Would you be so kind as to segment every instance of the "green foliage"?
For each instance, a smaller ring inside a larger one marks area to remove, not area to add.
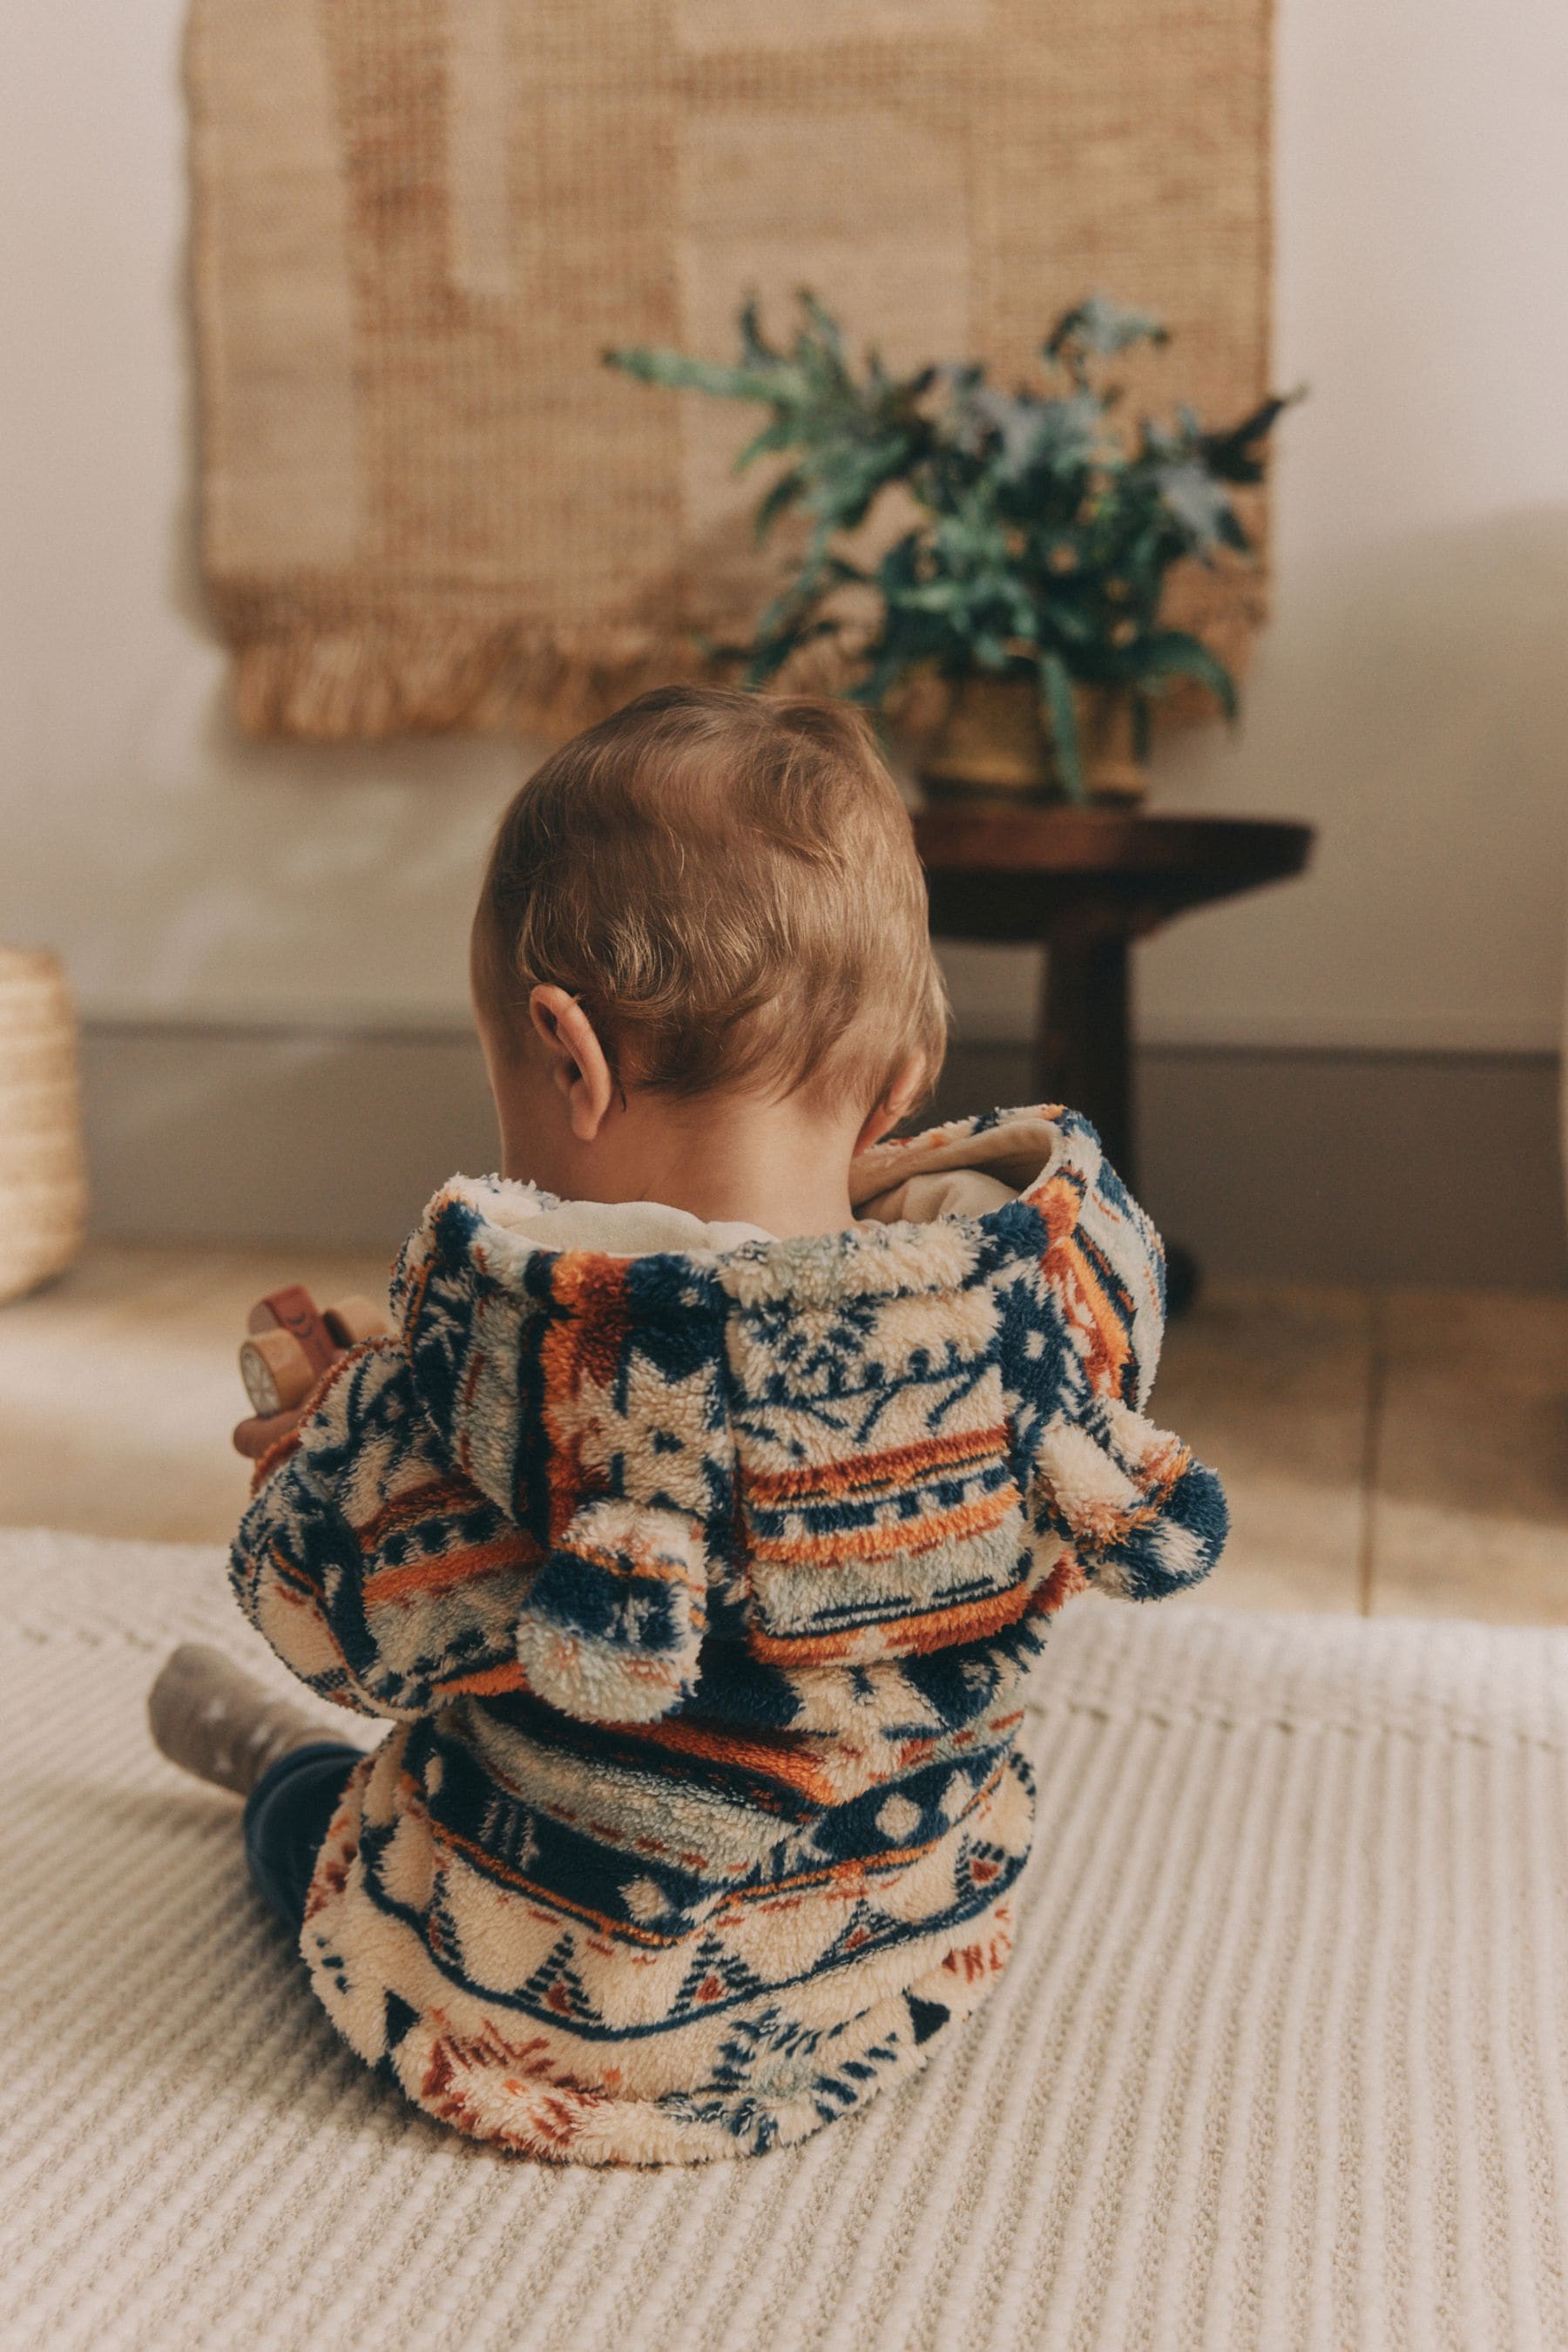
[[[881,622],[862,652],[854,698],[876,705],[914,671],[934,671],[952,679],[981,669],[1035,680],[1069,793],[1083,795],[1071,691],[1076,683],[1131,691],[1141,735],[1147,730],[1148,698],[1183,677],[1203,685],[1235,717],[1234,680],[1197,639],[1159,624],[1166,575],[1178,562],[1247,558],[1251,548],[1226,487],[1263,478],[1262,446],[1282,410],[1301,393],[1272,397],[1228,428],[1208,432],[1184,404],[1169,425],[1146,417],[1126,436],[1110,425],[1121,389],[1100,376],[1100,363],[1138,345],[1168,340],[1161,322],[1094,295],[1062,315],[1041,347],[1045,385],[1002,392],[978,363],[933,363],[900,377],[872,350],[858,371],[847,358],[839,324],[809,290],[801,292],[797,331],[787,348],[768,342],[753,300],[741,311],[741,357],[731,365],[646,346],[607,352],[606,362],[653,384],[763,405],[770,417],[737,459],[738,471],[766,457],[784,461],[754,518],[760,541],[785,513],[804,519],[806,541],[784,590],[760,616],[748,654],[747,683],[765,684],[802,646],[825,635],[848,639],[841,593],[849,586],[875,591]],[[853,562],[845,543],[894,484],[912,497],[922,517],[872,564]]]

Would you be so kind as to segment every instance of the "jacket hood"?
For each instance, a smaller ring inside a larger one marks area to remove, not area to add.
[[[878,1143],[851,1161],[849,1190],[858,1222],[843,1231],[779,1240],[744,1224],[711,1224],[660,1203],[568,1202],[526,1181],[456,1176],[434,1197],[396,1265],[392,1302],[423,1407],[465,1471],[495,1503],[520,1518],[531,1433],[548,1400],[594,1385],[594,1370],[633,1360],[678,1381],[724,1351],[724,1325],[738,1310],[788,1357],[808,1348],[844,1358],[842,1387],[868,1372],[891,1385],[903,1377],[899,1332],[914,1355],[930,1356],[935,1304],[973,1345],[1011,1277],[1052,1260],[1068,1275],[1088,1256],[1117,1267],[1118,1310],[1110,1341],[1118,1361],[1087,1365],[1091,1386],[1140,1402],[1153,1376],[1163,1318],[1162,1251],[1152,1225],[1110,1170],[1090,1123],[1058,1105],[994,1110]],[[910,1302],[905,1315],[879,1318],[876,1362],[848,1370],[849,1325],[895,1299]],[[1082,1339],[1090,1357],[1107,1344],[1105,1318],[1086,1313]],[[824,1385],[832,1388],[838,1367],[824,1362]]]
[[[988,1677],[984,1644],[1012,1640],[1088,1579],[1142,1599],[1202,1575],[1223,1537],[1223,1507],[1213,1477],[1142,1415],[1162,1321],[1160,1244],[1081,1118],[1053,1107],[987,1114],[876,1147],[853,1163],[854,1225],[785,1240],[706,1224],[653,1203],[568,1205],[521,1183],[456,1179],[436,1197],[399,1260],[393,1290],[400,1333],[343,1358],[298,1433],[300,1490],[360,1558],[386,1642],[354,1622],[341,1637],[344,1658],[393,1647],[397,1703],[426,1689],[438,1654],[492,1692],[516,1688],[577,1720],[641,1724],[682,1708],[790,1720],[811,1675],[957,1653]],[[502,1601],[491,1577],[526,1580]],[[333,1553],[329,1600],[347,1572]]]

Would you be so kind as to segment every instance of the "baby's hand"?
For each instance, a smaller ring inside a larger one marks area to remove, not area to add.
[[[266,1296],[249,1313],[248,1336],[239,1349],[240,1371],[254,1413],[236,1427],[232,1442],[240,1454],[257,1460],[299,1423],[320,1380],[349,1349],[365,1339],[384,1335],[389,1328],[384,1314],[372,1302],[361,1297],[349,1297],[321,1312],[303,1286],[290,1285]]]

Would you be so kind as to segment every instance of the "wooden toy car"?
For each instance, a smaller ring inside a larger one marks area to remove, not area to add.
[[[297,1423],[300,1409],[323,1374],[350,1349],[366,1339],[384,1335],[389,1328],[384,1314],[371,1301],[356,1295],[321,1310],[302,1285],[289,1285],[268,1295],[249,1312],[247,1335],[239,1350],[239,1369],[254,1414],[237,1427],[232,1440],[238,1452],[255,1459]]]

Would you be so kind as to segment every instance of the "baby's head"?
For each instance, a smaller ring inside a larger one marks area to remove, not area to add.
[[[473,995],[500,1121],[507,1171],[582,1198],[672,1197],[690,1155],[752,1166],[790,1156],[815,1200],[822,1174],[804,1159],[842,1158],[832,1183],[841,1192],[851,1152],[895,1123],[931,1092],[943,1055],[948,1009],[928,935],[925,894],[908,814],[861,715],[842,702],[776,698],[714,689],[668,688],[647,694],[566,744],[530,778],[503,814],[476,914],[472,947]],[[734,1196],[697,1171],[683,1206]]]

